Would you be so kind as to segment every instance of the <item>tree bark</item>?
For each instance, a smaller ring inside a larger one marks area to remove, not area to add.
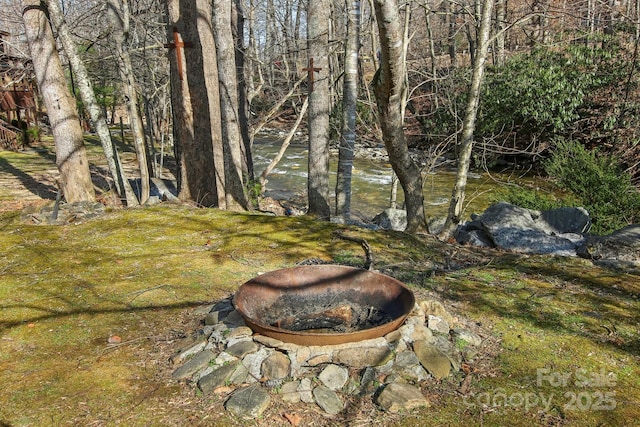
[[[307,14],[308,62],[308,67],[319,68],[317,72],[312,70],[309,85],[309,111],[308,118],[309,140],[308,177],[308,200],[309,206],[308,213],[321,219],[328,220],[332,214],[329,203],[329,116],[330,110],[329,89],[328,37],[330,9],[330,4],[324,0],[309,0]]]
[[[179,199],[192,201],[207,207],[226,208],[224,156],[222,142],[222,135],[216,53],[213,34],[211,1],[204,0],[189,1],[183,0],[169,0],[167,4],[169,20],[168,31],[169,40],[173,40],[175,30],[179,42],[189,44],[184,47],[174,47],[169,50],[175,150],[178,167],[177,175]]]
[[[456,179],[445,224],[438,236],[442,239],[446,239],[452,236],[455,229],[461,220],[464,204],[465,192],[473,145],[475,126],[486,62],[490,41],[491,21],[492,11],[495,0],[483,0],[483,8],[481,17],[477,48],[473,68],[473,72],[465,114],[461,139],[461,148]]]
[[[238,92],[238,84],[235,53],[235,45],[231,23],[232,5],[231,0],[217,0],[213,3],[214,33],[217,55],[219,88],[220,94],[220,104],[225,171],[225,192],[227,209],[246,210],[248,206],[244,184],[245,177],[249,174],[243,166],[243,150]]]
[[[51,27],[47,18],[47,10],[39,0],[22,0],[23,20],[37,82],[50,122],[56,149],[56,164],[60,173],[60,183],[65,199],[69,203],[88,201],[95,201],[95,194],[92,182],[83,139],[83,132],[81,128],[74,98],[69,91],[57,50]]]
[[[336,215],[349,219],[351,211],[351,198],[352,188],[351,184],[356,134],[357,93],[358,73],[358,55],[360,44],[359,36],[360,24],[360,0],[351,0],[347,26],[347,36],[345,50],[343,86],[343,108],[342,127],[339,148],[339,155],[336,186]]]
[[[395,0],[374,0],[376,16],[380,37],[381,54],[380,67],[377,72],[373,83],[379,111],[383,137],[392,167],[397,176],[404,191],[407,213],[407,226],[406,231],[412,233],[425,228],[424,199],[421,172],[410,156],[403,128],[403,96],[405,77],[405,64],[403,60],[403,32],[400,19],[398,15],[398,8]]]

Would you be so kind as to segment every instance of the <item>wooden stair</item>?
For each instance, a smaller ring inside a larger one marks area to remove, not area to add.
[[[1,119],[0,120],[0,147],[5,149],[14,150],[18,150],[20,147],[20,135],[22,131]]]

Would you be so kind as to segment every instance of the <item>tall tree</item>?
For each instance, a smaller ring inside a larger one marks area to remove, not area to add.
[[[349,9],[347,27],[347,35],[345,49],[343,87],[343,110],[342,125],[339,148],[339,155],[336,188],[336,215],[340,215],[347,219],[351,216],[351,196],[352,190],[351,183],[356,135],[357,94],[358,74],[358,56],[360,45],[360,0],[347,0]]]
[[[237,67],[235,48],[232,25],[232,0],[216,0],[213,4],[214,28],[217,56],[222,132],[222,139],[224,151],[226,202],[227,208],[238,208],[247,209],[248,205],[244,189],[244,181],[248,174],[247,162],[243,160],[243,151],[245,147],[243,141],[243,134],[240,129],[241,124],[248,125],[240,117],[241,111],[239,101]]]
[[[464,204],[466,186],[473,146],[476,120],[480,99],[481,90],[490,40],[492,10],[495,0],[483,0],[476,54],[474,58],[472,80],[470,84],[461,137],[461,146],[456,179],[445,224],[439,235],[443,240],[450,237],[461,220]]]
[[[424,200],[421,171],[410,156],[408,147],[403,128],[403,96],[405,89],[405,65],[403,50],[403,31],[402,22],[399,17],[397,4],[395,0],[374,0],[376,19],[379,31],[381,52],[380,65],[373,82],[380,118],[384,141],[392,167],[404,191],[407,214],[407,232],[414,233],[425,226]]]
[[[180,199],[194,201],[204,206],[226,208],[224,154],[223,150],[216,52],[213,31],[211,2],[207,0],[190,1],[184,0],[167,0],[169,21],[168,34],[172,43],[166,44],[170,49],[170,62],[175,151],[177,163],[177,180]]]
[[[69,91],[57,50],[51,27],[48,20],[46,6],[39,0],[22,0],[23,20],[38,87],[47,111],[56,147],[56,162],[60,175],[60,184],[66,201],[70,203],[95,200],[95,196],[83,139],[83,132],[81,128],[74,98]]]
[[[118,61],[120,75],[124,85],[125,97],[131,132],[133,136],[141,179],[140,196],[140,203],[144,204],[149,199],[150,191],[150,168],[148,162],[148,153],[140,110],[138,91],[136,87],[135,75],[128,47],[130,36],[130,26],[131,16],[128,0],[109,0],[107,5],[109,13],[109,18],[114,30],[113,37],[115,44],[116,57]]]
[[[127,206],[138,206],[138,200],[131,186],[124,173],[118,153],[112,142],[105,115],[96,98],[94,89],[85,66],[79,55],[78,50],[57,0],[47,0],[49,13],[70,64],[71,70],[74,76],[74,86],[78,88],[81,98],[87,109],[99,137],[116,190],[122,200],[126,201]]]
[[[329,202],[329,118],[330,108],[329,85],[329,69],[328,56],[330,4],[327,0],[308,0],[307,19],[308,59],[307,71],[309,75],[309,85],[308,130],[309,134],[308,183],[308,200],[309,206],[308,213],[322,219],[328,220],[332,214]]]

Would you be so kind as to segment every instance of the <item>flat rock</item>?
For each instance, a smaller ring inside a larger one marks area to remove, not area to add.
[[[448,334],[450,329],[449,323],[445,320],[440,317],[432,315],[428,315],[428,328],[436,332],[444,334]]]
[[[449,376],[451,369],[451,363],[448,356],[432,344],[424,341],[417,341],[413,343],[415,354],[424,368],[436,378],[440,379]]]
[[[357,348],[348,348],[337,351],[333,354],[333,362],[356,368],[363,368],[369,366],[376,366],[385,364],[390,359],[393,357],[393,352],[391,348],[386,345],[386,340],[382,339],[385,344],[381,346]]]
[[[261,378],[261,371],[263,362],[274,350],[265,348],[261,348],[258,352],[247,354],[242,360],[242,364],[246,367],[249,372],[249,377],[257,380]]]
[[[225,351],[227,353],[238,358],[242,358],[248,354],[255,352],[259,350],[259,345],[252,341],[240,341],[228,347]]]
[[[300,382],[298,389],[300,396],[301,401],[307,403],[313,403],[314,399],[312,391],[313,391],[313,386],[310,378],[302,378]]]
[[[412,385],[395,382],[386,386],[378,396],[375,402],[384,410],[390,412],[396,413],[404,411],[408,411],[420,407],[429,407],[430,405],[426,398],[422,394],[419,389]]]
[[[322,385],[313,388],[313,396],[315,401],[327,414],[334,415],[339,413],[344,409],[344,404],[338,395],[327,387]]]
[[[418,303],[425,313],[426,316],[432,315],[440,318],[446,321],[450,326],[454,324],[454,318],[448,311],[441,302],[434,300],[426,300]]]
[[[300,381],[290,381],[283,384],[280,391],[280,395],[283,401],[289,403],[297,403],[301,401],[301,397],[299,391]]]
[[[348,379],[349,375],[349,371],[344,367],[338,365],[332,364],[328,364],[318,376],[318,379],[328,388],[333,391],[340,390],[346,383]]]
[[[209,350],[205,350],[200,352],[195,355],[172,373],[172,377],[175,379],[182,379],[190,377],[201,369],[207,366],[211,360],[213,360],[215,356],[214,353]]]
[[[225,403],[225,408],[237,416],[243,418],[258,418],[266,409],[270,403],[270,397],[267,391],[258,384],[236,390]]]
[[[268,380],[273,379],[282,379],[288,376],[290,371],[290,365],[291,363],[289,357],[279,351],[275,351],[264,360],[262,364],[262,376]]]
[[[205,395],[208,394],[216,388],[226,384],[229,379],[236,369],[238,365],[236,362],[235,364],[231,364],[225,365],[202,377],[197,383],[198,387]]]

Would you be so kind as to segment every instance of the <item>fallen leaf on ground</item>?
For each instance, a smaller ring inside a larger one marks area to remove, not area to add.
[[[297,427],[300,423],[302,421],[302,417],[301,416],[297,414],[293,414],[285,413],[284,416],[290,423],[293,427]]]

